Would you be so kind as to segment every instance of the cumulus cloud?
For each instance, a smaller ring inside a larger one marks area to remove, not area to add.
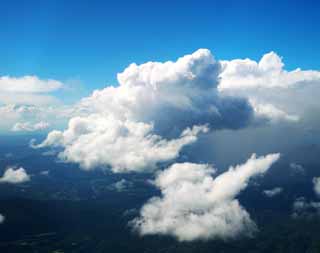
[[[232,95],[248,99],[252,102],[255,112],[259,115],[269,116],[274,122],[285,121],[299,123],[304,120],[320,111],[320,105],[316,99],[320,94],[320,71],[310,70],[302,70],[298,68],[292,71],[285,70],[282,58],[273,52],[265,54],[259,62],[249,59],[236,59],[229,61],[221,61],[222,71],[220,75],[221,81],[217,89],[223,94]]]
[[[281,187],[277,187],[269,190],[264,190],[263,192],[267,197],[271,197],[270,198],[280,194],[283,190]]]
[[[60,146],[63,150],[58,156],[65,161],[79,163],[82,168],[89,169],[100,166],[104,167],[109,166],[115,172],[153,170],[158,163],[172,160],[177,157],[183,147],[194,142],[200,132],[206,132],[210,129],[237,129],[247,126],[253,119],[253,110],[249,102],[245,99],[220,95],[217,89],[221,67],[219,62],[215,60],[208,49],[200,49],[192,54],[180,58],[175,62],[150,62],[140,65],[132,64],[118,75],[119,87],[110,87],[96,91],[90,96],[81,100],[76,109],[82,116],[73,117],[69,122],[68,128],[64,131],[52,131],[41,144],[32,146],[37,147]]]
[[[132,64],[121,73],[117,75],[119,87],[108,87],[102,90],[97,90],[89,97],[83,99],[80,104],[83,111],[96,113],[98,112],[103,115],[112,115],[122,120],[126,119],[149,123],[153,122],[155,129],[158,133],[165,134],[175,130],[179,133],[188,126],[207,124],[212,128],[216,129],[221,128],[229,128],[236,129],[247,125],[251,119],[252,115],[252,109],[247,100],[239,98],[221,96],[217,89],[221,67],[219,62],[215,60],[210,51],[206,49],[200,49],[192,54],[180,58],[175,62],[170,61],[166,62],[149,62],[140,65]]]
[[[113,118],[106,118],[95,115],[91,115],[86,118],[73,118],[69,123],[69,127],[65,132],[55,131],[51,132],[43,143],[36,145],[31,145],[35,148],[39,148],[49,146],[59,146],[65,149],[58,154],[59,158],[67,162],[72,162],[79,163],[81,167],[88,170],[97,167],[110,167],[115,172],[120,172],[154,170],[158,163],[169,161],[178,157],[179,153],[184,146],[194,143],[197,139],[198,134],[208,130],[206,126],[196,126],[191,129],[184,130],[178,138],[169,140],[165,139],[158,135],[152,134],[153,126],[142,122],[137,123],[128,121],[123,122]]]
[[[161,62],[149,62],[139,65],[134,63],[130,65],[121,73],[117,74],[118,86],[109,86],[101,90],[94,91],[91,96],[82,99],[73,109],[73,113],[67,128],[63,131],[52,131],[44,141],[35,147],[59,147],[63,149],[58,156],[65,161],[79,163],[83,169],[91,169],[98,167],[113,167],[114,171],[142,171],[147,168],[152,169],[159,163],[175,159],[182,148],[188,142],[164,156],[151,155],[145,152],[146,148],[153,148],[160,143],[174,143],[182,137],[181,133],[187,129],[191,130],[195,126],[206,125],[209,130],[232,129],[239,129],[251,126],[259,126],[269,123],[277,124],[282,122],[300,124],[306,117],[306,111],[313,107],[320,110],[319,103],[306,98],[311,91],[307,87],[318,87],[312,84],[320,81],[320,74],[316,71],[302,70],[286,71],[281,58],[273,52],[263,56],[259,63],[248,59],[244,60],[216,61],[208,49],[200,49],[192,54],[181,57],[175,61]],[[137,151],[133,148],[138,141],[142,151]],[[320,91],[313,88],[312,92],[320,95]],[[136,127],[140,132],[136,133]],[[121,151],[116,149],[122,147]]]
[[[221,75],[221,82],[218,88],[222,90],[233,89],[272,88],[288,88],[296,86],[296,85],[312,83],[315,81],[319,82],[320,78],[320,72],[310,70],[304,71],[298,68],[292,71],[286,71],[284,68],[284,64],[281,57],[274,52],[271,52],[264,55],[259,62],[248,59],[237,59],[229,61],[222,61],[223,71]]]
[[[26,182],[30,180],[30,176],[27,173],[24,168],[20,167],[19,169],[9,168],[5,171],[2,177],[0,177],[0,183],[8,183],[17,184]]]
[[[155,133],[162,135],[178,135],[185,129],[194,125],[208,124],[211,129],[238,129],[250,125],[253,115],[272,122],[284,121],[295,122],[301,119],[306,108],[315,106],[320,110],[319,103],[312,99],[306,99],[306,96],[320,94],[320,88],[311,84],[320,83],[320,71],[298,69],[291,71],[285,70],[282,58],[273,52],[266,54],[258,61],[247,59],[236,59],[228,61],[216,61],[208,49],[200,49],[192,54],[181,57],[177,61],[159,62],[149,62],[139,65],[134,63],[128,66],[123,72],[118,74],[118,85],[95,91],[91,96],[83,99],[73,107],[76,116],[95,114],[112,116],[119,119],[153,124]],[[35,76],[11,77],[3,75],[0,79],[0,113],[3,105],[19,104],[48,106],[58,101],[51,93],[66,86],[58,80],[45,80]],[[15,123],[27,119],[21,119],[15,114],[1,113],[5,119],[12,119],[10,128]],[[45,121],[55,115],[49,113],[43,120]]]
[[[161,191],[161,196],[152,198],[143,206],[140,212],[140,217],[134,219],[131,223],[134,227],[141,235],[152,234],[158,234],[171,235],[182,241],[189,241],[199,239],[221,238],[224,239],[233,238],[243,233],[249,235],[256,230],[256,225],[251,219],[249,213],[243,208],[235,197],[239,194],[240,191],[247,187],[249,179],[254,176],[265,173],[275,161],[279,160],[279,154],[270,154],[263,157],[257,157],[254,155],[244,164],[229,168],[229,170],[214,178],[215,168],[205,164],[183,163],[176,163],[158,174],[154,183]]]
[[[41,121],[36,123],[26,122],[18,122],[13,126],[11,130],[15,132],[24,131],[32,132],[35,131],[44,130],[48,128],[50,124],[47,122]]]

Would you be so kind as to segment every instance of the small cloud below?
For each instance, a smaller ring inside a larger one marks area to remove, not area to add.
[[[292,169],[295,174],[303,174],[305,173],[305,169],[302,165],[295,163],[290,163],[290,165],[289,165],[291,169]]]
[[[0,224],[1,224],[5,221],[5,217],[1,214],[0,215]]]
[[[125,179],[122,179],[120,180],[115,183],[111,185],[111,188],[117,191],[118,192],[122,192],[127,190],[132,187],[133,183]]]
[[[312,201],[308,202],[304,197],[298,197],[293,204],[293,210],[292,217],[295,218],[303,217],[307,217],[320,214],[320,202]],[[315,193],[319,198],[320,196],[320,177],[314,177],[312,181],[313,183],[313,189]]]
[[[29,181],[30,181],[30,177],[27,173],[24,168],[20,167],[19,169],[9,168],[5,171],[2,177],[0,177],[0,183],[7,183],[16,184],[23,183]]]
[[[41,154],[44,156],[55,156],[57,153],[57,151],[53,150],[49,150],[44,152]],[[30,143],[30,146],[32,146],[34,141],[34,139],[32,139]]]
[[[45,176],[48,176],[50,171],[48,170],[44,170],[46,171],[42,171],[38,174]]]
[[[264,190],[263,192],[266,196],[270,198],[280,194],[283,190],[281,187],[277,187],[269,190]]]
[[[320,197],[320,177],[316,177],[314,178],[313,178],[312,182],[313,180],[313,183],[314,191],[317,196]]]
[[[320,202],[315,202],[313,201],[309,202],[303,197],[299,197],[301,198],[297,198],[293,204],[293,210],[292,217],[295,218],[308,217],[320,214]]]

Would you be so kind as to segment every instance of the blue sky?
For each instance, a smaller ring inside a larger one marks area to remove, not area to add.
[[[43,78],[51,78],[64,81],[79,80],[88,91],[115,83],[117,73],[133,62],[141,63],[151,60],[170,60],[192,52],[199,48],[209,48],[218,59],[250,58],[258,60],[265,52],[273,50],[283,57],[288,69],[299,67],[303,69],[319,69],[320,51],[318,47],[320,40],[318,23],[320,23],[319,6],[318,1],[254,1],[208,1],[92,1],[87,0],[71,1],[54,0],[48,1],[13,1],[2,1],[0,20],[0,75],[20,76],[33,74]]]

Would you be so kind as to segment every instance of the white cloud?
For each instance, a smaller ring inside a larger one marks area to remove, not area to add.
[[[264,55],[258,62],[248,59],[237,59],[229,61],[222,61],[223,71],[221,75],[221,82],[219,86],[219,90],[236,89],[246,89],[244,90],[255,88],[288,88],[303,84],[303,85],[320,81],[320,72],[310,70],[304,71],[298,68],[292,71],[288,71],[284,70],[284,64],[279,56],[275,52],[271,52]]]
[[[313,178],[314,193],[315,192],[319,197],[320,195],[320,177],[317,177]]]
[[[230,167],[228,171],[221,174],[215,178],[211,176],[216,172],[211,166],[203,164],[183,163],[177,163],[165,170],[159,173],[155,180],[155,184],[161,191],[161,197],[156,197],[152,198],[142,207],[139,217],[132,221],[132,225],[141,235],[152,234],[160,234],[171,235],[182,241],[189,241],[199,239],[221,238],[226,239],[235,237],[243,233],[250,234],[256,230],[256,225],[251,219],[248,213],[235,198],[241,190],[247,187],[249,179],[254,176],[265,173],[273,163],[279,159],[279,154],[271,154],[266,156],[257,158],[254,154],[246,163],[234,167]]]
[[[0,100],[2,105],[16,104],[20,105],[24,104],[33,105],[47,105],[59,102],[54,96],[49,94],[53,92],[63,88],[63,83],[59,81],[50,79],[47,80],[41,79],[36,76],[26,76],[18,77],[2,76],[0,79]]]
[[[250,122],[253,111],[248,101],[244,99],[221,96],[217,90],[217,86],[219,82],[219,75],[221,68],[220,63],[216,61],[209,50],[205,49],[200,49],[192,54],[181,57],[175,62],[170,61],[162,63],[160,62],[149,62],[140,65],[132,64],[121,73],[117,74],[119,85],[118,87],[108,87],[104,89],[95,91],[90,97],[85,98],[80,102],[79,106],[83,112],[94,113],[98,113],[104,116],[112,116],[121,120],[129,120],[147,123],[153,123],[156,131],[162,134],[167,134],[172,132],[179,133],[184,129],[196,125],[208,124],[210,128],[216,129],[223,128],[239,128],[245,126]]]
[[[11,130],[11,131],[15,128],[19,129],[25,125],[28,129],[33,129],[32,125],[40,122],[44,122],[49,124],[52,126],[56,126],[65,125],[67,119],[69,119],[72,115],[76,113],[76,109],[70,106],[58,105],[60,106],[48,105],[43,105],[21,104],[6,104],[4,105],[0,105],[0,114],[3,120],[0,123],[0,131],[2,130],[6,131]],[[41,123],[35,126],[38,128],[39,126],[40,128],[45,126],[45,124]],[[17,126],[13,128],[16,124]]]
[[[317,98],[320,96],[320,71],[298,69],[291,71],[285,70],[282,60],[276,53],[272,52],[263,56],[259,62],[248,59],[236,59],[229,61],[221,61],[222,71],[220,75],[221,81],[218,88],[221,94],[230,95],[249,99],[254,109],[256,116],[272,120],[271,123],[280,123],[289,122],[301,125],[303,124],[310,127],[310,124],[315,124],[317,120],[316,116],[320,110],[320,105]]]
[[[33,147],[38,148],[49,146],[59,146],[64,147],[63,151],[59,153],[59,158],[65,161],[79,163],[81,167],[88,170],[97,167],[110,167],[115,172],[120,172],[154,170],[158,163],[169,161],[178,157],[179,153],[184,146],[194,143],[197,139],[198,134],[208,130],[206,126],[196,126],[191,129],[184,130],[180,136],[175,139],[167,140],[158,135],[152,134],[153,126],[142,122],[138,123],[129,121],[123,122],[113,118],[106,118],[95,115],[91,115],[85,118],[76,117],[70,120],[68,129],[64,132],[56,131],[52,131],[48,136],[44,142],[39,145],[33,145]]]
[[[46,80],[39,79],[37,76],[25,76],[17,78],[18,77],[3,76],[1,77],[0,78],[0,93],[4,92],[23,93],[46,93],[54,91],[62,88],[63,84],[59,81],[50,79]]]
[[[11,130],[15,132],[24,131],[28,131],[30,132],[35,131],[44,130],[48,128],[50,124],[47,122],[41,121],[36,123],[26,122],[18,122],[13,126]]]
[[[56,112],[63,108],[58,98],[51,93],[55,91],[60,90],[65,86],[62,82],[50,79],[47,80],[41,79],[36,76],[26,76],[18,77],[2,76],[0,79],[0,113],[2,121],[0,123],[0,131],[7,131],[11,130],[13,125],[17,124],[16,129],[18,130],[20,126],[23,127],[22,122],[33,122],[46,121],[50,120],[54,122],[57,114],[50,113],[54,110]],[[31,123],[27,123],[26,128],[31,129]]]
[[[281,187],[277,187],[269,190],[264,190],[263,192],[267,197],[271,197],[270,198],[275,196],[281,193],[283,190]]]
[[[5,171],[2,177],[0,177],[0,183],[9,183],[16,184],[26,182],[30,180],[30,176],[27,173],[24,168],[20,167],[19,169],[9,168]]]
[[[12,92],[8,93],[1,93],[0,91],[0,98],[1,104],[6,105],[13,105],[11,104],[18,105],[29,105],[40,106],[44,107],[52,105],[59,105],[61,102],[57,97],[50,95],[46,93],[16,93]]]

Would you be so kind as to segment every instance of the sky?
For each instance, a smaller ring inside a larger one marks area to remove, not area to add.
[[[284,57],[287,69],[293,69],[299,67],[307,69],[319,69],[320,52],[316,46],[320,44],[320,32],[316,25],[320,22],[319,1],[154,1],[104,1],[90,0],[70,1],[55,0],[34,1],[12,0],[1,3],[0,30],[1,45],[0,50],[0,75],[20,76],[29,75],[36,75],[42,78],[50,78],[71,83],[76,87],[81,86],[82,94],[87,94],[92,90],[116,83],[116,75],[132,62],[141,63],[149,61],[161,61],[172,60],[201,48],[209,48],[217,59],[247,58],[258,60],[263,54],[272,50]]]

